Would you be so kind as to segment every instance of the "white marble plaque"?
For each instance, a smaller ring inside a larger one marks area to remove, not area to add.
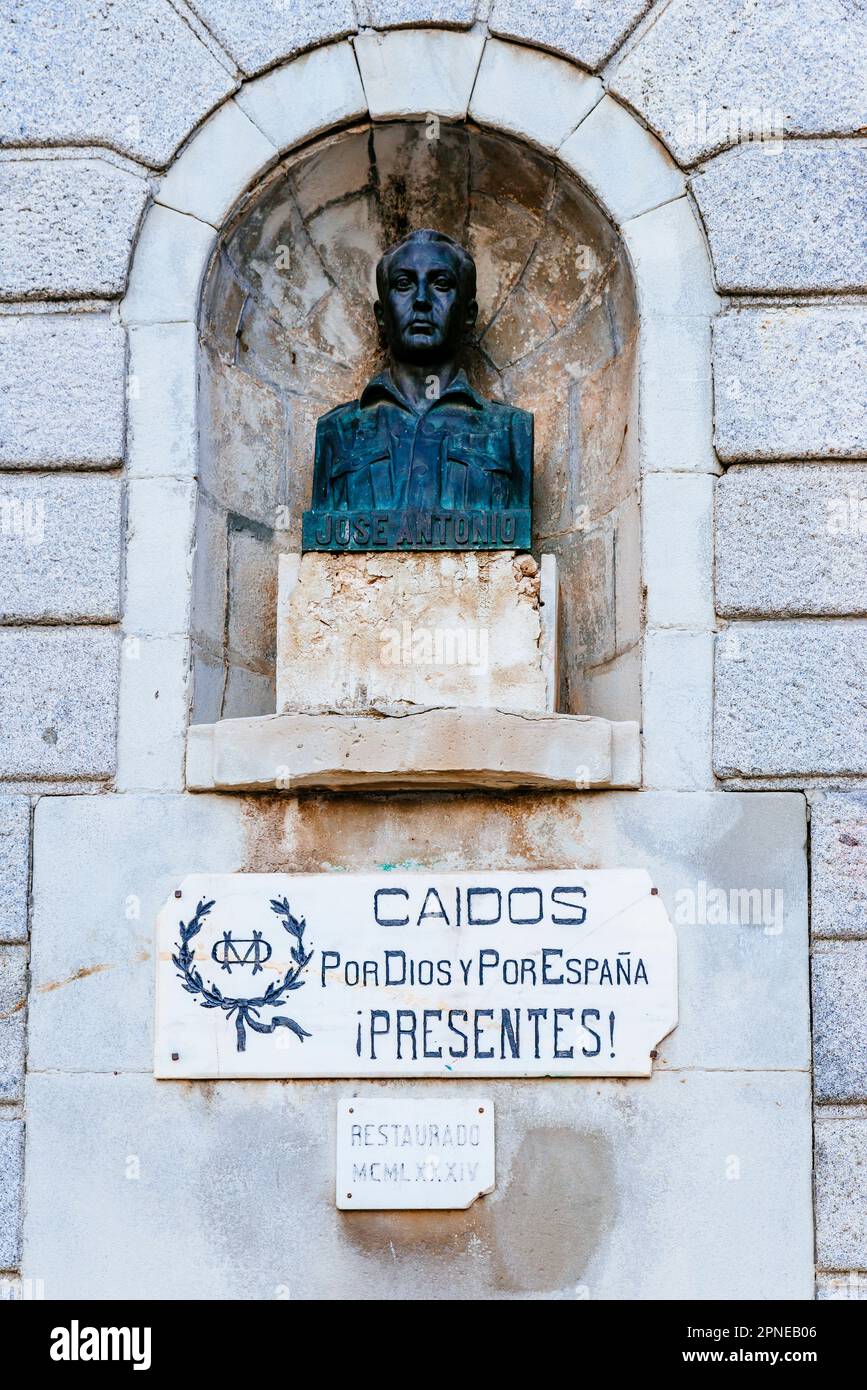
[[[340,1209],[465,1209],[495,1186],[495,1147],[493,1103],[487,1098],[423,1099],[352,1098],[339,1102],[337,1124],[336,1203]]]
[[[193,875],[186,879],[159,915],[155,1072],[158,1077],[340,1077],[647,1076],[651,1070],[651,1052],[677,1022],[675,933],[646,871],[566,869],[538,872]]]

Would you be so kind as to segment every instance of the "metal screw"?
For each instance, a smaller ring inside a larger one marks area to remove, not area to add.
[[[175,1052],[171,1054],[171,1058],[174,1062],[179,1060],[179,1054]]]

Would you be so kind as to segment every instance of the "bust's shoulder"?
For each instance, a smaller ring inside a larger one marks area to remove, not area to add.
[[[357,419],[361,403],[357,399],[339,405],[326,412],[317,419],[317,431],[323,433],[338,431],[344,426]]]
[[[501,427],[514,426],[533,429],[533,417],[532,413],[515,406],[494,400],[485,400],[485,407],[491,421]]]

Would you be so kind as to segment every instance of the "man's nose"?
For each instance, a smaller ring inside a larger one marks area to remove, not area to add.
[[[425,277],[420,277],[417,283],[414,303],[416,307],[430,307],[431,303],[431,297],[429,285]]]

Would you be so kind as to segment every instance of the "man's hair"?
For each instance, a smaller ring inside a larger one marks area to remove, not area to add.
[[[387,249],[376,266],[376,281],[378,297],[381,301],[385,296],[387,289],[387,276],[388,264],[395,253],[409,243],[415,242],[430,243],[444,243],[455,251],[458,264],[458,272],[462,290],[468,302],[476,298],[476,266],[472,257],[461,244],[446,234],[433,229],[423,228],[409,233]]]

